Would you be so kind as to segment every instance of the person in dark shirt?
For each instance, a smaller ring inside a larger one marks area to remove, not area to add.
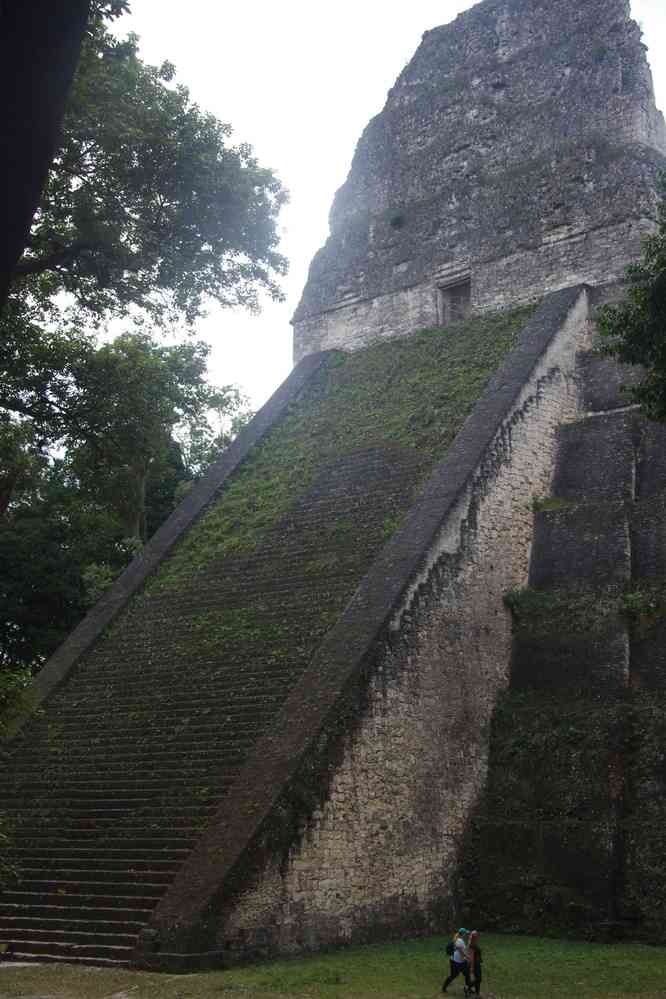
[[[479,931],[473,930],[470,934],[467,947],[467,953],[470,975],[473,989],[478,996],[480,994],[480,990],[482,978],[482,957],[481,948],[479,942]]]

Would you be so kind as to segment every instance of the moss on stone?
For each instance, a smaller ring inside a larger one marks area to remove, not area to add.
[[[613,589],[599,590],[577,587],[540,590],[526,587],[511,591],[504,596],[504,603],[512,611],[514,632],[536,636],[575,634],[604,631],[622,609],[622,597]]]
[[[415,481],[422,481],[437,459],[441,459],[497,367],[534,311],[534,306],[515,311],[478,317],[444,330],[424,330],[412,336],[380,343],[351,354],[336,352],[290,408],[286,416],[253,451],[232,481],[159,571],[147,590],[154,593],[174,586],[215,559],[255,550],[261,539],[311,487],[321,472],[337,459],[366,449],[408,449],[415,457]],[[385,539],[391,533],[384,521],[382,535]],[[335,527],[343,536],[345,525],[340,521]],[[402,511],[395,511],[394,519],[397,526]]]
[[[646,636],[661,622],[666,618],[666,581],[659,580],[654,582],[643,580],[638,586],[634,586],[622,595],[622,610],[631,623],[634,637],[639,639]]]
[[[566,692],[512,691],[501,697],[493,717],[487,790],[468,828],[463,854],[463,875],[473,915],[486,925],[531,932],[567,933],[600,939],[611,933],[654,942],[666,940],[666,895],[664,888],[666,830],[666,697],[659,693],[628,689],[617,700],[600,701],[592,696],[571,699]]]

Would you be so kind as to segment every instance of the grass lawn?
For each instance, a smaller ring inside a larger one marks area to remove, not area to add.
[[[280,961],[217,972],[179,976],[54,965],[12,968],[10,963],[0,968],[0,999],[214,999],[284,999],[292,996],[315,999],[432,999],[439,993],[448,965],[442,938],[352,949],[291,961]],[[484,994],[503,999],[613,999],[635,996],[645,999],[666,999],[666,949],[628,944],[614,946],[511,936],[486,935],[482,940],[484,957]],[[463,983],[460,977],[449,990],[450,996],[463,996]]]

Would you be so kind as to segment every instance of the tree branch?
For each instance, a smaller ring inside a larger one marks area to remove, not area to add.
[[[79,240],[67,247],[63,247],[41,257],[31,258],[23,258],[17,265],[14,271],[14,276],[26,276],[43,273],[48,270],[53,270],[70,262],[84,252],[97,249],[99,245],[89,241]]]

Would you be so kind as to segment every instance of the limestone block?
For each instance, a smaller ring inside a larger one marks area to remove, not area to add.
[[[578,363],[582,386],[582,405],[587,412],[603,412],[631,405],[633,401],[627,390],[636,385],[641,377],[642,369],[634,366],[620,364],[613,359],[591,351],[580,354]]]
[[[540,635],[518,634],[514,646],[511,684],[514,689],[561,690],[584,692],[589,695],[617,692],[627,685],[629,673],[629,642],[625,620],[615,616],[602,631],[590,631],[582,633]]]
[[[530,585],[537,588],[568,585],[573,582],[589,584],[593,586],[623,585],[631,577],[631,563],[628,522],[623,503],[615,501],[608,503],[583,504],[542,511],[535,515],[535,526],[530,573]]]
[[[635,433],[633,416],[622,413],[592,417],[561,427],[558,434],[559,447],[552,493],[557,498],[593,501],[602,500],[633,500],[635,485]]]
[[[650,690],[666,692],[666,621],[662,620],[647,630],[639,637],[635,638],[632,644],[631,660],[632,664],[632,679],[637,686]]]
[[[666,493],[661,493],[639,502],[632,512],[631,529],[634,577],[638,580],[662,578],[666,575]]]
[[[647,498],[666,491],[666,424],[646,421],[643,431],[639,453],[637,494],[640,499]]]

